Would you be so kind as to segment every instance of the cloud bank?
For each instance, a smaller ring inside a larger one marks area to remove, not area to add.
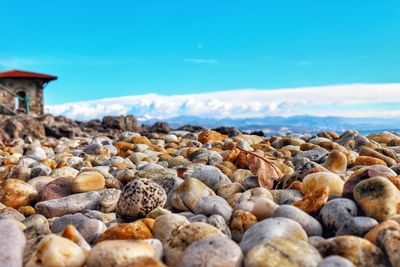
[[[260,118],[268,116],[284,116],[303,115],[326,116],[363,117],[400,117],[400,83],[395,84],[358,84],[327,86],[267,90],[263,89],[244,89],[195,94],[165,96],[156,94],[110,98],[54,105],[49,105],[45,107],[48,112],[57,115],[62,115],[79,120],[87,120],[97,118],[101,118],[106,115],[123,115],[132,114],[141,119],[164,119],[182,116],[189,116],[220,119],[225,118]]]

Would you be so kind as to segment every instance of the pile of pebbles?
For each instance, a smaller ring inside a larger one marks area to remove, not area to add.
[[[125,132],[113,141],[110,137],[76,138],[15,139],[0,148],[0,266],[12,266],[43,267],[47,266],[90,267],[181,266],[243,266],[247,267],[270,266],[394,266],[400,266],[400,216],[398,212],[400,205],[400,136],[387,132],[365,136],[355,131],[346,131],[340,135],[334,132],[322,132],[316,135],[299,134],[265,137],[242,134],[227,136],[211,130],[203,130],[198,132],[172,131],[166,134]]]

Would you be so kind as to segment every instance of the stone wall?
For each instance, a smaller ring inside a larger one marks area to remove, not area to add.
[[[12,91],[16,94],[23,92],[29,97],[29,108],[30,112],[39,115],[43,115],[43,81],[34,79],[0,79],[0,84],[6,87]],[[13,95],[4,90],[0,88],[0,103],[2,103],[13,110],[17,110],[18,106]],[[25,110],[25,106],[23,102],[21,102],[22,106],[19,108]]]

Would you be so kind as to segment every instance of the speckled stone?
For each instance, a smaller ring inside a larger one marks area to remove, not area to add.
[[[167,201],[166,206],[172,206],[170,205],[172,195],[178,185],[184,181],[177,176],[176,170],[164,168],[160,165],[151,163],[153,164],[148,164],[145,166],[156,165],[158,166],[157,168],[150,167],[149,169],[145,168],[139,171],[135,172],[135,178],[145,178],[149,179],[158,184],[162,187],[167,195]],[[159,167],[162,169],[156,169]]]
[[[150,180],[146,179],[135,179],[125,185],[118,201],[117,208],[117,213],[123,216],[132,217],[144,217],[155,208],[164,206],[166,202],[167,196],[165,192],[161,186],[154,182]]]

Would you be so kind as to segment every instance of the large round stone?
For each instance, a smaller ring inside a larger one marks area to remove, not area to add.
[[[382,229],[377,236],[377,246],[381,248],[383,252],[387,255],[392,266],[400,266],[400,255],[399,251],[400,247],[400,227],[390,227],[388,228]]]
[[[365,180],[357,184],[354,189],[353,194],[355,199],[359,205],[366,215],[374,218],[379,221],[383,221],[397,214],[397,210],[400,200],[399,190],[385,177],[374,177]]]
[[[102,189],[105,185],[105,181],[104,176],[100,173],[96,171],[86,171],[79,174],[78,174],[76,178],[72,180],[71,184],[71,188],[73,193],[79,193],[93,191]]]
[[[216,214],[220,215],[225,219],[223,220],[228,221],[230,219],[233,210],[226,200],[219,196],[214,195],[208,196],[204,197],[197,201],[194,212],[196,214],[203,214],[207,216],[215,215]]]
[[[320,211],[319,215],[322,221],[327,228],[335,232],[344,225],[350,221],[356,216],[358,211],[357,206],[355,202],[349,199],[345,198],[338,198],[329,201],[324,205]]]
[[[52,235],[47,235],[41,240],[31,258],[25,267],[42,267],[59,266],[80,267],[84,264],[85,260],[85,256],[81,248],[76,244],[68,239],[61,237],[57,235],[51,234]]]
[[[117,213],[123,216],[132,217],[144,217],[155,208],[164,206],[167,200],[167,196],[165,192],[161,186],[154,182],[148,179],[135,179],[125,185],[118,201],[117,206]]]
[[[217,237],[208,237],[193,243],[185,250],[184,255],[180,263],[180,267],[191,267],[214,266],[234,267],[241,266],[243,258],[243,254],[239,246],[229,238],[224,238],[219,236]]]
[[[304,241],[287,237],[272,238],[274,239],[265,240],[248,251],[245,262],[245,267],[278,267],[282,266],[299,267],[316,267],[321,258],[319,252],[311,245]]]
[[[274,218],[266,219],[253,225],[244,233],[240,246],[245,254],[252,248],[256,245],[261,243],[265,240],[272,239],[278,237],[285,237],[296,238],[300,240],[307,241],[307,234],[304,230],[299,223],[290,219],[278,217]]]
[[[126,239],[133,240],[138,240],[149,239],[153,238],[151,231],[153,227],[154,221],[153,219],[145,218],[146,219],[141,219],[131,223],[123,223],[113,226],[109,228],[99,237],[99,241],[108,240],[122,240]]]
[[[8,179],[3,181],[0,185],[0,200],[5,206],[14,208],[18,209],[20,207],[29,205],[30,202],[35,199],[37,195],[37,191],[33,187],[27,183],[21,180],[15,179]]]
[[[387,260],[387,259],[380,249],[367,240],[359,237],[351,236],[338,236],[318,243],[313,245],[319,250],[321,255],[325,257],[333,255],[341,256],[351,261],[355,266],[368,267],[376,266],[380,267],[389,266]]]
[[[192,178],[188,178],[183,181],[180,185],[178,185],[172,195],[171,202],[173,207],[179,210],[184,211],[191,211],[193,212],[196,206],[198,200],[206,196],[215,195],[214,191],[209,188],[204,184],[200,180]]]
[[[341,195],[343,190],[344,182],[338,175],[333,173],[327,172],[316,172],[318,173],[313,173],[308,175],[304,178],[302,183],[303,193],[306,194],[310,193],[310,192],[322,189],[326,187],[330,187],[330,195]]]
[[[153,227],[153,233],[154,237],[158,239],[162,242],[164,243],[171,237],[171,233],[175,230],[183,225],[185,225],[189,224],[189,222],[186,217],[176,214],[166,214],[168,215],[163,215],[156,218]]]
[[[170,266],[178,266],[180,263],[184,255],[184,251],[193,243],[207,237],[215,236],[224,237],[225,235],[220,231],[214,227],[206,223],[199,222],[195,222],[190,224],[182,226],[174,231],[169,239],[166,244],[165,249],[166,263]]]
[[[108,240],[97,243],[93,248],[88,256],[86,262],[86,267],[96,267],[100,266],[105,267],[115,267],[132,266],[130,264],[136,261],[140,257],[149,257],[153,258],[157,255],[152,245],[147,242],[143,241],[117,240]]]
[[[328,157],[324,164],[325,167],[329,170],[335,173],[343,173],[346,171],[347,165],[347,159],[346,155],[342,152],[338,150],[333,150],[333,151],[329,153]]]
[[[315,219],[314,218],[298,208],[294,206],[288,205],[282,205],[276,209],[273,214],[273,217],[283,217],[291,219],[299,223],[303,228],[306,232],[308,236],[322,236],[323,232],[321,224]]]
[[[2,219],[0,222],[0,266],[19,267],[23,265],[23,255],[26,243],[26,239],[24,234],[22,230],[18,226],[14,220],[6,219]]]

